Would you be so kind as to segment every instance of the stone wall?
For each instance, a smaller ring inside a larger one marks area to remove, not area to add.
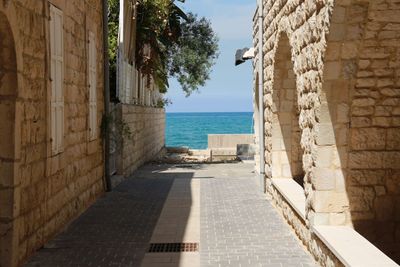
[[[348,167],[347,190],[350,200],[350,208],[352,219],[355,229],[361,233],[394,259],[400,264],[400,46],[400,3],[396,1],[371,1],[369,5],[360,7],[353,19],[365,20],[363,28],[357,30],[363,37],[363,42],[357,47],[353,46],[348,49],[358,53],[357,66],[355,73],[355,84],[351,91],[350,122]]]
[[[125,104],[118,104],[117,109],[122,122],[128,126],[132,136],[122,136],[121,141],[123,138],[123,145],[117,148],[118,152],[117,173],[126,177],[132,174],[134,171],[145,163],[155,159],[155,158],[165,146],[165,111],[164,109],[145,106],[141,106]]]
[[[232,148],[236,149],[238,144],[254,144],[254,134],[208,134],[208,147],[209,149],[218,148]]]
[[[89,206],[103,191],[103,150],[99,129],[97,138],[89,143],[88,115],[89,111],[87,77],[87,35],[89,29],[96,34],[97,51],[102,51],[102,1],[62,0],[39,1],[35,0],[0,1],[0,117],[6,114],[7,119],[1,119],[0,136],[0,214],[0,266],[15,266],[20,264]],[[53,4],[63,11],[64,55],[64,139],[63,152],[54,156],[51,151],[50,128],[50,103],[51,89],[50,85],[49,2]],[[103,109],[103,67],[102,52],[97,54],[97,119],[100,126]]]
[[[265,148],[266,179],[277,178],[303,178],[304,191],[306,198],[306,216],[305,225],[346,225],[354,228],[395,260],[400,261],[400,175],[400,148],[399,99],[400,49],[398,45],[400,40],[400,6],[397,0],[304,0],[264,0],[264,59]],[[274,193],[273,185],[267,182],[269,193]],[[256,45],[258,29],[256,25],[254,34]]]

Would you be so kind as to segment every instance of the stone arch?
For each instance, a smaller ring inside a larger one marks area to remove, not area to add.
[[[274,63],[272,102],[272,144],[271,148],[272,160],[272,178],[282,178],[293,179],[303,187],[304,173],[302,163],[303,152],[301,146],[301,130],[299,126],[299,118],[300,112],[298,102],[298,93],[296,83],[296,76],[294,71],[294,67],[292,59],[292,51],[288,36],[285,32],[281,32],[277,44]]]
[[[16,177],[18,169],[16,165],[19,156],[17,149],[18,146],[16,116],[16,111],[18,88],[18,80],[17,59],[14,36],[9,22],[6,15],[0,11],[0,174],[0,266],[12,266],[14,261],[13,254],[14,256],[16,245],[16,240],[15,219],[18,214],[17,205],[18,193]]]
[[[351,199],[357,198],[349,188],[349,158],[351,154],[350,130],[352,124],[351,117],[352,97],[357,75],[359,52],[364,36],[364,28],[367,20],[368,2],[345,4],[336,2],[329,16],[329,31],[325,36],[326,49],[321,53],[323,62],[318,70],[323,75],[317,75],[321,85],[318,89],[318,105],[316,111],[316,134],[313,171],[311,180],[313,189],[311,204],[313,212],[313,223],[324,225],[352,225],[351,205],[359,205]],[[358,187],[356,195],[361,193],[362,189]]]

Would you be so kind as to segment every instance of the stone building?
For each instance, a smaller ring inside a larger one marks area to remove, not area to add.
[[[136,1],[128,0],[120,0],[120,12],[118,41],[117,78],[117,93],[118,101],[113,108],[113,115],[119,125],[123,124],[129,128],[131,135],[123,135],[113,140],[115,151],[113,157],[116,162],[113,173],[122,176],[128,176],[139,167],[145,163],[153,159],[164,148],[165,142],[165,111],[160,104],[163,96],[150,78],[140,73],[135,65],[136,33]],[[122,132],[121,129],[117,132]]]
[[[103,174],[104,170],[103,152],[100,125],[104,108],[103,83],[103,5],[101,0],[0,0],[0,267],[19,266],[33,253],[88,207],[94,200],[104,192]]]
[[[325,266],[342,265],[344,261],[335,249],[333,234],[338,238],[344,235],[362,241],[357,232],[394,260],[400,263],[400,17],[400,3],[396,0],[262,0],[262,27],[254,20],[254,46],[259,46],[259,31],[262,30],[263,74],[256,66],[261,57],[259,52],[255,61],[255,92],[260,89],[256,86],[261,74],[263,79],[263,103],[265,147],[265,169],[266,191],[302,240],[320,263]]]

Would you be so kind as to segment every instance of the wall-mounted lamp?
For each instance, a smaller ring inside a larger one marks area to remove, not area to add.
[[[237,66],[243,63],[247,60],[249,59],[253,59],[255,56],[255,49],[253,48],[242,48],[244,49],[239,49],[236,51],[235,60],[235,66]]]

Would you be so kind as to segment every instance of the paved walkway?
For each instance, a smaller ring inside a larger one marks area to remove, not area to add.
[[[304,249],[282,218],[260,192],[252,170],[253,164],[212,164],[214,165],[161,166],[149,165],[142,168],[130,179],[122,183],[111,193],[102,198],[69,227],[66,231],[50,242],[27,263],[26,267],[85,266],[116,266],[159,267],[236,266],[240,267],[251,266],[316,266],[311,257]],[[181,243],[199,243],[200,250],[180,253],[148,253],[150,243]]]

